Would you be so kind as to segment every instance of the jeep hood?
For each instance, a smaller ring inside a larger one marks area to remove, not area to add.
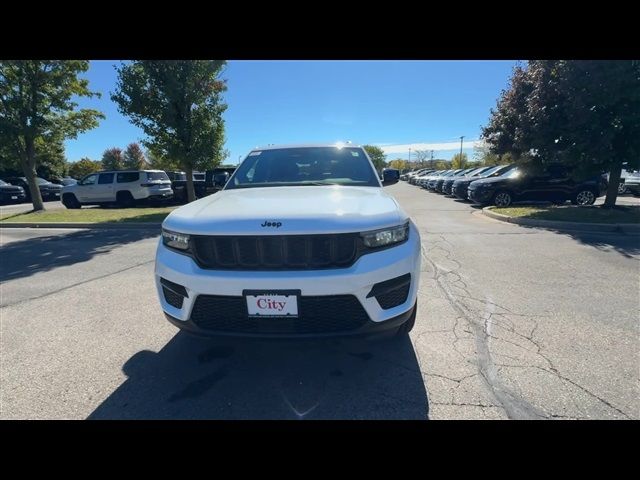
[[[174,210],[163,222],[163,228],[189,234],[220,235],[267,235],[359,232],[398,225],[408,220],[408,215],[402,211],[396,201],[379,187],[323,186],[287,186],[283,187],[265,187],[223,190]],[[279,226],[261,226],[266,223],[279,224]]]

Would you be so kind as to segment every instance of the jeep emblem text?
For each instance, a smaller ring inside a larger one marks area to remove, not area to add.
[[[272,222],[266,221],[260,225],[263,227],[273,227],[278,228],[283,224],[280,222]]]

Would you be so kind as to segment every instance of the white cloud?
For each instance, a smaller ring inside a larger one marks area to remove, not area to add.
[[[412,151],[421,150],[448,151],[459,150],[460,146],[460,141],[455,142],[429,143],[394,144],[378,144],[386,154],[393,154],[408,153],[409,149]],[[469,149],[482,144],[483,140],[465,140],[463,143],[463,149]]]

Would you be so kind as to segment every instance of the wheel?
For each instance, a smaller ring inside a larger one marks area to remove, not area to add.
[[[413,308],[412,314],[398,329],[396,336],[404,336],[409,334],[414,327],[417,314],[418,306],[417,308],[417,301]]]
[[[587,205],[591,205],[596,201],[596,196],[593,191],[589,190],[580,190],[575,196],[572,203],[583,206]]]
[[[116,202],[120,208],[125,208],[132,207],[135,203],[134,199],[132,195],[129,191],[121,191],[117,193]]]
[[[618,186],[618,194],[621,195],[627,192],[627,189],[625,184],[624,183],[620,183]]]
[[[497,191],[493,198],[493,204],[497,207],[508,207],[512,202],[512,197],[510,193],[506,191]]]
[[[64,206],[68,209],[77,209],[81,208],[81,205],[74,194],[64,194],[63,197],[62,202]]]

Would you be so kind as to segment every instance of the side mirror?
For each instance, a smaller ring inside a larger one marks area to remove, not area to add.
[[[399,179],[399,175],[397,170],[384,170],[383,173],[382,180],[382,184],[383,186],[387,186],[392,185],[398,183]]]

